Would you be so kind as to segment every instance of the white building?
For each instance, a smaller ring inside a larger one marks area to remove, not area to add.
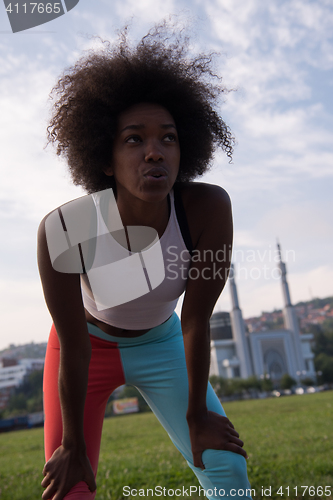
[[[4,364],[1,359],[0,364],[0,389],[11,387],[18,387],[22,383],[25,376],[31,372],[37,370],[43,369],[44,365],[44,358],[31,359],[25,358],[27,359],[16,360],[12,360],[16,362],[9,365],[11,366],[3,366]]]
[[[17,364],[13,366],[1,367],[0,370],[0,390],[9,387],[15,387],[19,386],[22,382],[27,372],[26,366]]]
[[[27,359],[15,360],[6,360],[10,362],[6,364],[4,360],[0,360],[0,410],[5,408],[13,389],[21,385],[26,375],[34,371],[43,369],[44,365],[44,358],[31,359],[25,358]]]
[[[279,381],[284,373],[288,373],[297,381],[306,377],[316,378],[313,360],[314,356],[311,349],[312,334],[300,334],[297,316],[294,308],[291,303],[289,289],[286,277],[286,266],[281,257],[280,246],[278,245],[280,259],[279,266],[281,273],[284,304],[283,314],[284,318],[284,328],[279,330],[252,332],[247,333],[239,304],[235,278],[232,271],[229,276],[232,304],[232,313],[219,313],[213,314],[210,322],[211,334],[211,360],[210,375],[215,375],[227,378],[239,377],[244,378],[254,375],[258,378],[269,375],[273,383]]]

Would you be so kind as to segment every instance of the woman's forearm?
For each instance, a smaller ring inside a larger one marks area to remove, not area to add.
[[[59,394],[62,414],[63,428],[63,436],[62,443],[65,448],[81,450],[85,450],[84,430],[83,426],[84,422],[84,408],[87,390],[89,365],[91,354],[91,346],[78,346],[77,350],[74,354],[61,349],[61,355],[59,375]]]
[[[187,418],[191,418],[206,412],[207,411],[206,400],[207,387],[209,374],[210,356],[210,338],[209,323],[187,327],[183,327],[183,334],[189,385],[189,401],[188,405]]]

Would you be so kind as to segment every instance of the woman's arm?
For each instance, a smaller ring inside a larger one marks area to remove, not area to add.
[[[81,481],[86,481],[92,492],[96,489],[94,475],[87,457],[83,429],[84,406],[87,388],[89,363],[91,354],[91,348],[82,299],[79,274],[72,274],[60,273],[54,270],[51,263],[47,244],[44,218],[40,225],[38,232],[38,263],[45,299],[55,325],[60,343],[59,395],[60,399],[63,425],[63,432],[62,445],[56,450],[51,458],[46,464],[43,471],[45,477],[41,484],[45,489],[42,498],[45,500],[51,498],[54,494],[53,500],[61,500],[74,485]]]
[[[210,357],[210,336],[209,321],[216,302],[226,282],[229,271],[233,232],[231,206],[229,197],[225,191],[217,186],[205,185],[201,184],[200,193],[196,192],[196,207],[197,215],[196,222],[202,229],[195,248],[195,257],[192,261],[183,304],[181,318],[189,383],[189,401],[187,415],[194,461],[195,466],[204,468],[201,458],[202,452],[206,449],[223,449],[231,451],[247,456],[239,436],[228,419],[208,410],[206,406],[206,396],[209,373]]]

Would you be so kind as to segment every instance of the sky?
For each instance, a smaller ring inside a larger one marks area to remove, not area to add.
[[[65,202],[85,194],[81,188],[72,186],[64,161],[59,159],[51,147],[46,148],[46,128],[50,110],[48,95],[63,70],[74,63],[84,51],[95,45],[92,34],[111,41],[116,39],[118,31],[129,21],[131,37],[138,41],[157,22],[174,15],[191,28],[193,53],[214,51],[219,54],[215,61],[216,68],[230,92],[226,94],[219,110],[237,140],[232,165],[222,153],[216,153],[210,172],[199,180],[219,185],[227,190],[232,200],[235,232],[233,257],[240,304],[245,318],[283,306],[281,284],[276,269],[277,263],[276,242],[278,237],[287,266],[292,302],[333,295],[333,224],[332,220],[333,156],[333,5],[331,0],[207,0],[113,0],[80,0],[76,6],[64,15],[45,24],[13,34],[3,3],[0,7],[0,225],[1,232],[0,263],[1,322],[0,349],[12,343],[45,342],[48,337],[51,319],[45,304],[38,273],[36,254],[36,234],[40,220],[49,212]],[[214,311],[231,310],[228,283]]]

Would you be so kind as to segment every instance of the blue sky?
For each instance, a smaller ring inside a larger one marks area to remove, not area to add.
[[[64,162],[57,158],[52,148],[43,149],[46,142],[45,130],[49,112],[48,94],[63,69],[75,62],[83,50],[94,46],[88,35],[98,35],[113,41],[119,29],[131,19],[133,40],[141,38],[153,24],[174,13],[191,25],[193,52],[215,50],[221,54],[215,64],[227,87],[236,90],[227,94],[220,112],[238,140],[232,166],[221,153],[216,155],[212,169],[201,180],[223,186],[230,194],[233,205],[235,229],[235,262],[240,303],[245,317],[282,306],[281,286],[276,276],[276,237],[280,240],[287,265],[292,302],[333,295],[332,235],[333,119],[333,6],[330,0],[272,0],[268,2],[257,0],[176,0],[114,0],[81,0],[73,10],[51,22],[13,35],[4,7],[0,5],[0,150],[1,160],[0,206],[1,236],[0,282],[1,298],[1,325],[0,348],[12,343],[38,342],[47,340],[51,320],[44,302],[36,264],[36,233],[39,222],[45,214],[65,202],[84,194],[80,188],[72,186]],[[230,310],[228,284],[217,305],[217,310]]]

